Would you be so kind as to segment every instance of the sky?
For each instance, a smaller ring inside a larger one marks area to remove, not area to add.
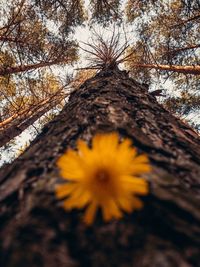
[[[12,160],[15,158],[16,152],[19,154],[21,149],[28,145],[32,139],[36,136],[41,129],[40,125],[37,120],[33,125],[28,128],[20,135],[16,139],[16,145],[12,147],[12,150],[4,149],[6,148],[0,149],[0,167],[4,163]],[[74,37],[79,42],[81,47],[85,48],[84,42],[86,43],[90,41],[91,36],[91,32],[90,28],[86,25],[85,27],[77,27]],[[152,86],[154,90],[159,89],[160,84],[167,89],[167,93],[172,95],[173,93],[177,96],[181,93],[174,90],[174,86],[169,79],[167,81],[161,80],[159,84],[155,84]],[[80,49],[80,55],[81,57],[79,61],[73,68],[67,66],[67,70],[71,73],[74,68],[86,67],[89,63],[86,59],[86,53]],[[109,27],[109,29],[102,29],[98,26],[94,29],[99,33],[100,33],[107,38],[112,35],[114,27]],[[129,26],[128,28],[126,24],[126,36],[128,40],[134,42],[133,33],[133,26]],[[187,118],[187,119],[191,118],[195,121],[200,120],[200,113],[191,113]],[[124,33],[122,27],[120,30],[122,34],[121,42],[124,43],[125,39],[123,33]],[[0,0],[0,8],[8,0]],[[86,7],[89,3],[89,0],[85,0]],[[126,2],[122,1],[122,5]],[[50,24],[49,27],[53,27]],[[38,131],[35,130],[38,129]]]

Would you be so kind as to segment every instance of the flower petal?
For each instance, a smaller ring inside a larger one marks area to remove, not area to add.
[[[143,205],[143,203],[138,197],[132,196],[133,209],[139,209],[143,208],[144,203]]]
[[[108,133],[106,134],[98,134],[93,138],[92,147],[93,149],[98,151],[101,152],[101,151],[105,152],[109,152],[109,153],[116,149],[118,145],[118,134],[116,133]]]
[[[122,217],[122,213],[116,203],[113,199],[109,199],[109,200],[103,203],[101,203],[102,211],[103,213],[103,217],[105,221],[108,221],[113,218],[117,218],[118,219]]]
[[[121,208],[122,209],[127,212],[129,213],[133,210],[133,206],[131,197],[129,197],[125,195],[124,196],[117,199],[118,203]]]
[[[77,145],[77,146],[79,153],[83,158],[89,156],[91,152],[90,148],[87,146],[86,142],[85,142],[82,140],[78,140]]]
[[[121,178],[122,184],[122,188],[123,186],[124,191],[131,192],[142,195],[144,195],[148,194],[149,190],[148,189],[148,183],[144,179],[136,177],[128,176],[122,176]]]
[[[122,217],[122,213],[114,200],[111,199],[108,205],[110,210],[113,217],[118,219]]]
[[[82,163],[80,157],[74,152],[73,154],[73,151],[69,151],[66,155],[61,156],[57,162],[57,164],[60,169],[60,173],[62,177],[71,180],[78,180],[82,178],[83,176],[83,172]]]
[[[96,213],[97,209],[97,203],[94,201],[90,203],[87,208],[85,212],[84,218],[84,222],[89,225],[92,224],[93,220],[94,222],[94,217]]]
[[[56,187],[56,194],[57,198],[61,198],[66,197],[74,191],[78,186],[76,183],[65,183],[67,184],[63,184]]]
[[[101,206],[103,218],[105,221],[108,221],[112,219],[112,215],[110,210],[108,206],[109,205],[104,205],[106,204],[102,205]]]
[[[64,202],[65,209],[70,210],[74,208],[82,209],[87,205],[84,217],[85,223],[90,224],[93,222],[98,207],[100,207],[104,221],[108,221],[114,218],[118,219],[122,217],[122,211],[130,212],[135,209],[139,209],[143,207],[143,203],[136,195],[146,195],[148,192],[148,182],[139,177],[142,173],[149,172],[151,169],[148,159],[146,155],[137,155],[137,151],[132,145],[132,141],[126,138],[120,142],[118,133],[108,133],[106,134],[99,134],[95,135],[92,141],[92,148],[88,147],[87,143],[81,140],[77,141],[77,151],[69,149],[59,160],[57,164],[64,179],[69,180],[69,183],[58,186],[56,190],[57,198],[68,197]]]

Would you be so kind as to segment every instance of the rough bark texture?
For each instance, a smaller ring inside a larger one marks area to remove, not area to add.
[[[69,102],[59,116],[47,125],[43,131],[21,157],[12,164],[2,169],[0,181],[0,199],[1,203],[0,218],[0,230],[1,234],[0,249],[1,267],[42,267],[91,266],[98,267],[102,266],[145,267],[183,267],[200,266],[200,146],[200,139],[197,134],[182,122],[174,117],[157,103],[156,99],[148,93],[144,87],[128,77],[127,73],[114,69],[100,72],[97,76],[87,81],[77,90],[72,93]],[[143,210],[125,216],[121,221],[115,221],[105,224],[99,216],[92,227],[87,227],[81,222],[82,211],[65,212],[62,208],[61,203],[55,199],[54,192],[55,185],[59,180],[58,170],[56,166],[56,160],[64,152],[66,148],[75,146],[77,138],[83,138],[89,141],[94,133],[101,131],[118,131],[120,135],[131,137],[139,151],[149,155],[154,171],[146,177],[149,181],[151,190],[150,194],[144,198],[145,205]]]

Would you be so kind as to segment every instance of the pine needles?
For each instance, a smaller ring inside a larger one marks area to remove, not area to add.
[[[128,42],[125,34],[125,40],[122,45],[121,42],[121,34],[114,29],[112,34],[111,37],[106,37],[108,38],[103,37],[103,34],[99,34],[95,31],[94,30],[93,36],[90,41],[86,43],[82,42],[85,46],[85,48],[81,47],[82,50],[89,54],[86,59],[90,62],[92,63],[87,67],[83,69],[102,69],[113,68],[117,66],[127,60],[127,58],[132,54],[129,54],[125,56],[125,50],[129,47]]]

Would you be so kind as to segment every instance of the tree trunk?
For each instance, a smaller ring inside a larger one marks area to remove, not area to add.
[[[77,90],[72,93],[68,103],[60,114],[44,128],[42,133],[36,138],[22,156],[12,164],[2,169],[0,181],[0,200],[1,204],[0,217],[0,239],[1,267],[46,267],[91,266],[98,267],[102,266],[145,267],[183,267],[200,266],[200,164],[200,138],[191,128],[165,110],[147,91],[143,86],[128,77],[127,73],[114,69],[99,72],[95,77],[88,80]],[[100,216],[91,227],[86,227],[82,222],[82,211],[67,212],[63,210],[60,201],[56,200],[54,193],[55,185],[60,181],[56,162],[59,156],[69,147],[74,147],[77,139],[82,138],[89,141],[94,134],[100,131],[118,131],[120,135],[131,138],[139,151],[147,153],[153,167],[153,171],[147,178],[150,184],[150,194],[143,199],[145,204],[143,209],[130,215],[125,215],[123,219],[104,224]]]
[[[57,94],[57,93],[52,96],[51,96],[35,105],[21,112],[15,116],[14,115],[4,121],[0,123],[0,147],[4,146],[5,145],[11,140],[17,136],[18,136],[26,129],[42,116],[54,107],[55,107],[68,95],[61,94]]]
[[[33,64],[28,65],[24,65],[9,67],[0,67],[0,76],[2,76],[14,74],[31,70],[35,70],[36,69],[50,66],[62,63],[66,63],[69,62],[69,58],[65,57],[66,58],[60,58],[50,61],[46,61]]]
[[[197,65],[193,66],[187,66],[171,65],[153,64],[142,64],[138,63],[134,64],[134,63],[130,65],[133,67],[144,68],[155,69],[162,70],[162,71],[166,70],[167,71],[171,71],[186,74],[200,75],[200,66]]]

